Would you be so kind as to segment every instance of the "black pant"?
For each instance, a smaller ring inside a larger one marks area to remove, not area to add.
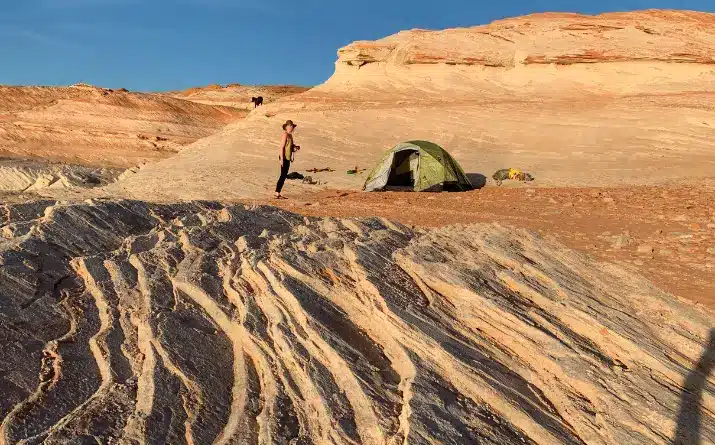
[[[283,187],[285,181],[288,174],[291,162],[289,159],[283,158],[283,162],[282,164],[280,176],[276,186],[276,193],[280,193]]]

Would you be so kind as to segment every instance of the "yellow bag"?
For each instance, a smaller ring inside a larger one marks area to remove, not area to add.
[[[508,178],[511,179],[516,179],[521,173],[522,172],[516,169],[510,168],[509,170],[509,174]]]

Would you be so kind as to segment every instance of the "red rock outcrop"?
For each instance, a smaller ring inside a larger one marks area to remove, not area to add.
[[[226,125],[245,116],[246,112],[228,107],[199,104],[162,95],[137,93],[101,88],[82,84],[71,87],[16,87],[0,86],[0,156],[10,158],[39,159],[94,166],[127,167],[164,158],[179,151],[183,146],[214,133]]]

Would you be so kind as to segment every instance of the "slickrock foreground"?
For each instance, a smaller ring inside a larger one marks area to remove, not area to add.
[[[390,443],[667,444],[671,439],[715,441],[715,400],[706,371],[715,361],[707,342],[715,317],[709,310],[680,301],[619,267],[597,262],[527,232],[487,224],[435,229],[414,229],[377,219],[349,220],[306,218],[267,207],[227,207],[209,202],[158,205],[131,201],[94,201],[72,205],[46,201],[3,207],[0,269],[0,443],[196,443]]]

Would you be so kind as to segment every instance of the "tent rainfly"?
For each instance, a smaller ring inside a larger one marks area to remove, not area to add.
[[[460,166],[443,148],[431,142],[425,141],[411,141],[399,144],[387,152],[368,177],[363,188],[364,191],[379,191],[389,188],[418,191],[458,191],[473,190],[472,185]]]

